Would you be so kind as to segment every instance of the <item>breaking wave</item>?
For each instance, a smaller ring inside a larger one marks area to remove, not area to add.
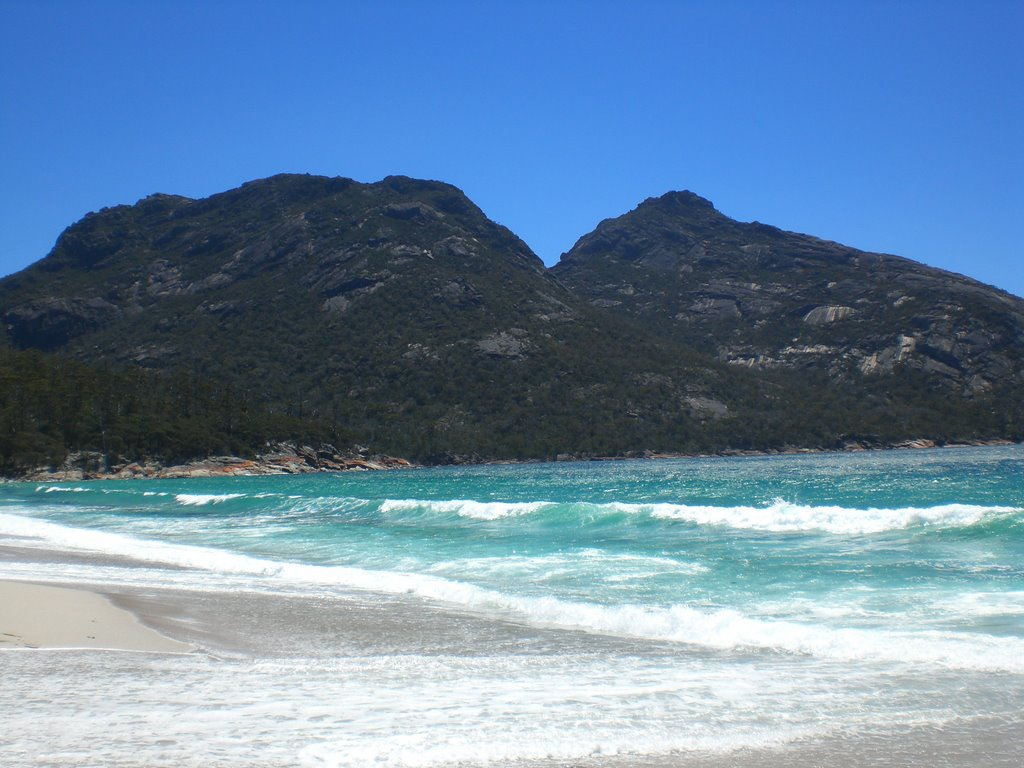
[[[227,493],[223,494],[178,494],[174,497],[178,503],[185,506],[204,506],[210,504],[216,504],[239,498],[243,498],[246,494],[234,493]]]
[[[684,520],[704,525],[719,525],[742,529],[754,529],[775,532],[821,531],[836,534],[870,534],[925,526],[949,528],[969,527],[985,521],[1007,516],[1022,511],[1013,507],[952,504],[920,508],[911,507],[894,509],[874,508],[859,509],[836,506],[808,506],[778,501],[766,507],[739,506],[735,507],[691,506],[667,504],[657,504],[646,507],[654,517]]]
[[[454,514],[463,517],[485,520],[493,520],[507,517],[531,514],[556,505],[550,502],[484,502],[469,500],[424,501],[411,499],[397,500],[387,499],[380,504],[380,511],[384,513],[397,512],[426,512],[448,514]]]
[[[580,523],[618,515],[643,516],[656,519],[680,521],[703,525],[772,532],[821,532],[844,535],[873,534],[919,527],[950,528],[968,527],[1022,513],[1020,508],[1005,506],[988,506],[965,504],[948,504],[931,507],[883,508],[859,508],[803,505],[779,500],[765,506],[722,506],[667,503],[561,503],[548,501],[510,502],[459,500],[388,500],[380,503],[380,512],[451,515],[482,520],[490,520],[539,514],[571,518]]]
[[[212,548],[140,539],[115,533],[67,527],[53,522],[0,513],[0,535],[37,539],[61,548],[125,557],[167,567],[186,568],[219,575],[242,576],[245,590],[276,590],[293,585],[413,596],[546,627],[650,640],[675,642],[718,651],[766,650],[839,661],[865,660],[915,664],[932,664],[949,668],[1024,674],[1024,639],[952,631],[842,628],[785,620],[754,618],[733,609],[695,607],[684,604],[661,607],[626,604],[606,605],[555,598],[515,595],[433,575],[276,561]],[[199,590],[209,588],[201,576],[190,587]]]

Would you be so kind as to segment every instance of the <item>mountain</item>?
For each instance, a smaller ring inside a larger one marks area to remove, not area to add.
[[[908,378],[930,391],[969,399],[990,394],[1011,397],[1024,388],[1024,300],[973,280],[895,256],[864,252],[839,244],[757,223],[741,223],[724,216],[708,201],[690,192],[677,192],[646,200],[628,214],[603,222],[565,254],[552,273],[593,305],[638,321],[669,338],[680,339],[728,364],[766,371],[799,372],[838,385],[870,389]]]
[[[521,240],[489,219],[454,186],[393,176],[375,184],[284,174],[201,200],[161,194],[89,215],[65,231],[48,257],[0,283],[0,306],[10,346],[56,352],[89,363],[138,366],[232,384],[239,402],[254,402],[296,417],[333,423],[378,450],[427,459],[464,454],[503,458],[544,457],[566,452],[616,453],[625,450],[712,447],[723,439],[702,427],[706,414],[756,415],[757,381],[587,305],[555,279]]]
[[[374,450],[433,462],[458,458],[549,458],[563,453],[608,455],[647,450],[685,452],[889,442],[920,437],[943,440],[1017,436],[1021,433],[1021,301],[958,276],[759,225],[733,222],[690,193],[672,193],[598,227],[549,271],[517,236],[485,216],[459,189],[440,182],[391,177],[370,185],[343,179],[283,174],[200,200],[164,194],[90,214],[63,232],[49,256],[0,282],[1,345],[55,355],[117,372],[141,368],[178,382],[169,392],[203,381],[215,388],[224,407],[320,424]]]

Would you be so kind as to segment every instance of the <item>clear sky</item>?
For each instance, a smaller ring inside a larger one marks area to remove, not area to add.
[[[758,221],[955,270],[1024,296],[1024,1],[825,1],[533,2],[308,2],[0,0],[0,275],[16,271],[47,254],[62,229],[90,211],[162,192],[201,197],[279,172],[306,172],[375,181],[391,173],[444,180],[462,188],[488,215],[517,232],[549,265],[599,222],[669,190],[691,189],[737,220]]]

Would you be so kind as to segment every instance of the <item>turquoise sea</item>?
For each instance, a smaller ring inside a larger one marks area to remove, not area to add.
[[[1024,446],[840,454],[460,467],[281,477],[0,485],[0,578],[79,585],[168,603],[167,632],[197,639],[197,652],[181,656],[75,651],[0,652],[0,763],[5,765],[216,766],[697,765],[1017,765],[1024,728]]]

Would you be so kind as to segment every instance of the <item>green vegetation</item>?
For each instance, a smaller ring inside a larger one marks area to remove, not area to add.
[[[98,369],[73,361],[32,351],[0,351],[0,474],[15,474],[42,466],[57,466],[70,451],[100,451],[111,466],[125,460],[155,459],[168,463],[217,454],[250,455],[269,440],[296,439],[311,443],[345,440],[346,436],[321,424],[270,412],[251,406],[229,386],[219,386],[192,376],[163,376],[138,369]]]
[[[548,271],[526,245],[448,184],[393,177],[376,184],[303,176],[278,176],[201,200],[161,195],[89,215],[63,233],[49,257],[0,282],[1,468],[8,472],[59,460],[68,450],[93,450],[128,459],[180,460],[218,453],[250,454],[272,438],[334,443],[431,463],[462,459],[533,459],[577,455],[839,447],[850,441],[875,444],[918,438],[957,440],[1022,436],[1024,377],[1024,302],[936,270],[757,225],[734,223],[694,196],[671,195],[603,225],[581,241],[560,267]],[[854,306],[851,317],[817,325],[804,320],[811,307]]]
[[[72,451],[102,452],[109,467],[128,460],[154,459],[170,464],[211,455],[251,456],[270,440],[348,446],[356,442],[371,444],[376,450],[428,462],[474,459],[553,459],[560,455],[605,456],[637,454],[646,451],[703,453],[731,450],[771,451],[791,447],[839,448],[848,442],[882,446],[917,435],[941,442],[1001,436],[1024,440],[1024,394],[1016,393],[975,401],[967,408],[959,401],[927,399],[928,381],[909,372],[860,402],[858,393],[805,385],[799,409],[780,399],[772,405],[755,387],[734,392],[733,405],[743,416],[704,420],[681,415],[671,404],[671,386],[663,381],[627,387],[628,392],[582,392],[569,381],[554,382],[545,392],[500,399],[481,382],[491,375],[485,372],[465,389],[424,391],[398,377],[390,382],[395,391],[409,393],[407,399],[362,410],[358,424],[329,423],[272,411],[251,401],[234,383],[217,384],[184,372],[157,373],[136,368],[102,369],[36,351],[0,351],[0,474],[15,475],[42,466],[56,466]],[[916,399],[926,404],[897,421],[892,418],[891,403]],[[624,398],[625,411],[606,408],[611,397]],[[1015,410],[997,407],[1008,398],[1014,398]],[[460,402],[453,410],[444,403]]]

